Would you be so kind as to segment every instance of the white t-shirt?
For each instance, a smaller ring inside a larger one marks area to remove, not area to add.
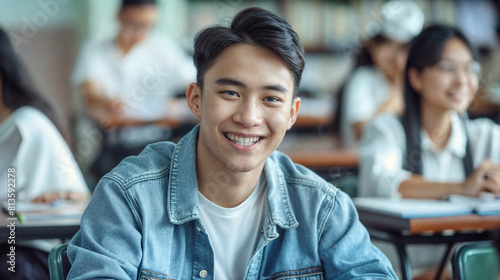
[[[200,192],[198,193],[200,214],[201,220],[207,231],[214,254],[214,279],[221,280],[240,279],[244,279],[248,265],[252,257],[258,243],[263,225],[265,210],[267,206],[266,197],[267,192],[265,176],[261,175],[259,182],[250,196],[241,204],[233,208],[226,208],[218,206],[203,196]]]
[[[403,169],[402,161],[406,151],[406,138],[403,126],[398,118],[391,114],[385,114],[376,118],[364,128],[359,154],[360,158],[359,183],[359,196],[369,196],[398,197],[399,184],[411,176],[409,171]],[[463,158],[466,152],[466,144],[465,140],[466,130],[470,145],[474,168],[480,165],[486,158],[496,163],[500,163],[500,126],[488,119],[466,120],[464,125],[456,113],[452,113],[451,119],[452,123],[452,131],[445,148],[441,149],[436,146],[425,131],[421,129],[422,165],[422,175],[426,180],[440,182],[462,182],[465,178],[463,163]]]
[[[383,74],[379,70],[373,66],[362,66],[357,69],[347,83],[343,93],[343,104],[341,104],[343,111],[341,118],[341,133],[343,140],[349,143],[357,143],[353,127],[354,123],[370,120],[376,112],[388,99],[390,95],[390,84]]]
[[[153,119],[164,114],[167,101],[177,92],[186,90],[189,83],[194,82],[196,77],[196,73],[192,59],[174,42],[152,34],[132,48],[125,56],[115,43],[114,38],[87,42],[83,47],[76,62],[72,77],[72,83],[75,88],[80,86],[84,81],[92,81],[98,85],[107,97],[120,99],[128,109],[126,113],[135,118],[144,119]]]

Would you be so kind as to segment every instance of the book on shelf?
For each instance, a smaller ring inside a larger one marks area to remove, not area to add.
[[[16,201],[15,204],[11,203],[10,204],[6,201],[2,201],[2,209],[10,216],[16,216],[21,223],[27,221],[40,221],[54,219],[68,219],[81,218],[82,215],[89,201],[74,201],[61,199],[51,203],[37,203],[26,201]]]
[[[484,215],[500,215],[500,198],[487,200],[481,197],[477,198],[469,197],[452,196],[447,200],[417,199],[396,199],[386,198],[364,197],[359,197],[353,199],[355,205],[358,210],[364,210],[397,217],[405,219],[416,218],[426,218],[439,217],[456,216],[473,214]]]

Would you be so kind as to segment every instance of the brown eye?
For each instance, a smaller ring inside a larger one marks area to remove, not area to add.
[[[233,91],[222,91],[219,93],[232,97],[238,97],[238,93],[237,93]]]
[[[264,101],[269,102],[281,102],[281,99],[280,99],[276,97],[271,96],[269,97],[264,98]]]

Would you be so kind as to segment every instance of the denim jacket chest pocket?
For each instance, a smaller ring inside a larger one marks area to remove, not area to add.
[[[140,275],[140,280],[175,280],[171,278],[170,279],[168,275],[161,273],[154,272],[147,270],[141,270]]]
[[[265,279],[268,280],[276,280],[280,279],[295,280],[320,280],[324,279],[323,274],[323,268],[321,267],[313,267],[311,268],[303,269],[286,271],[273,274],[270,278]]]
[[[323,269],[320,267],[315,267],[315,268],[287,271],[281,272],[274,274],[269,278],[264,279],[267,280],[276,280],[280,279],[295,280],[323,280],[324,278],[323,273]],[[139,280],[175,280],[171,278],[166,274],[154,272],[147,270],[141,270],[140,276]]]

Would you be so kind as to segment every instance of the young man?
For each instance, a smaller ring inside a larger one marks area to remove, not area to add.
[[[239,13],[233,20],[230,28],[212,26],[198,34],[195,40],[194,60],[198,71],[197,83],[191,84],[187,92],[189,107],[202,123],[176,144],[163,142],[150,145],[137,157],[129,157],[100,181],[92,200],[82,219],[81,229],[68,246],[68,255],[72,264],[69,279],[107,278],[182,279],[261,279],[295,278],[320,279],[397,279],[389,262],[370,242],[367,232],[358,219],[357,213],[349,197],[307,169],[294,163],[285,155],[275,150],[296,119],[301,100],[296,96],[304,64],[304,51],[297,35],[282,18],[260,8],[249,8]]]

